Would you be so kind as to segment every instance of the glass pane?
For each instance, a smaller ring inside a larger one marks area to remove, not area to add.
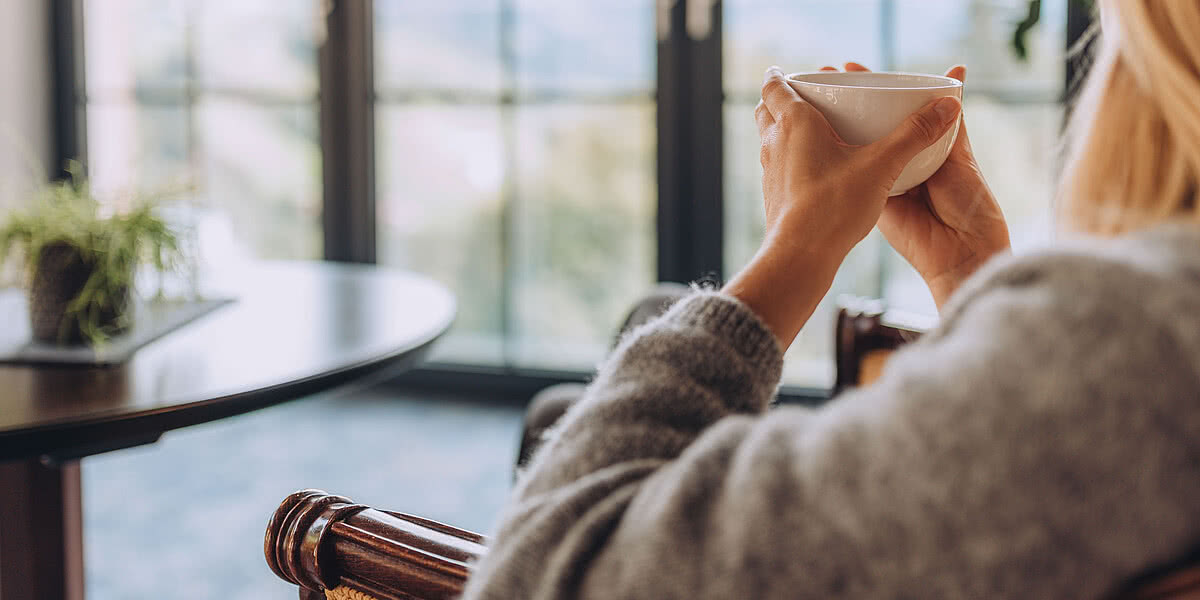
[[[724,49],[724,86],[728,94],[744,101],[752,98],[757,101],[763,73],[769,65],[778,64],[787,72],[815,70],[826,64],[840,65],[848,59],[878,65],[883,63],[881,6],[880,0],[844,0],[836,2],[825,0],[723,0]]]
[[[517,108],[516,180],[513,239],[515,255],[510,274],[514,281],[514,363],[590,370],[603,355],[626,312],[637,298],[650,290],[655,280],[655,111],[652,102],[629,105],[574,105]]]
[[[1006,215],[1014,248],[1018,250],[1030,248],[1048,242],[1052,233],[1052,203],[1056,192],[1061,144],[1059,134],[1063,116],[1062,106],[1057,104],[1012,105],[995,102],[984,96],[967,98],[964,112],[974,152],[986,178]]]
[[[85,37],[86,80],[89,93],[126,92],[138,87],[180,89],[184,86],[187,73],[185,41],[188,37],[185,0],[83,0]]]
[[[761,185],[762,169],[759,156],[761,144],[754,118],[754,104],[726,104],[724,108],[724,238],[724,273],[731,275],[741,269],[756,252],[763,238],[765,225]]]
[[[497,364],[503,363],[503,272],[501,191],[506,177],[498,107],[413,106],[380,104],[377,108],[377,194],[379,262],[427,274],[455,291],[459,305],[454,329],[439,345],[435,358],[451,362]]]
[[[267,107],[244,102],[213,97],[202,99],[195,108],[198,132],[198,161],[201,172],[199,195],[208,206],[227,215],[239,244],[244,244],[252,255],[262,258],[318,258],[322,255],[321,210],[321,168],[316,105],[307,103],[289,107]]]
[[[1023,20],[1028,10],[1028,1],[1022,0],[896,0],[895,16],[896,64],[899,70],[941,73],[956,62],[968,64],[968,90],[987,91],[999,94],[1035,94],[1054,101],[1063,89],[1066,37],[1065,30],[1066,0],[1043,0],[1039,24],[1027,34],[1028,59],[1024,62],[1018,58],[1012,46],[1015,24]]]
[[[375,73],[377,90],[385,94],[390,91],[418,92],[425,91],[466,91],[498,95],[501,85],[499,0],[375,0]]]
[[[195,46],[198,84],[203,88],[235,88],[245,90],[267,90],[305,96],[314,95],[317,88],[316,52],[316,35],[323,22],[318,19],[320,2],[316,0],[240,0],[236,2],[210,2],[196,1],[193,6],[196,33]]]
[[[161,190],[166,187],[179,188],[190,182],[192,178],[189,161],[188,119],[186,110],[180,106],[149,106],[130,103],[90,103],[86,109],[87,136],[89,147],[89,172],[95,191],[102,197],[111,197],[125,192]]]
[[[523,92],[539,90],[603,93],[649,93],[655,88],[656,56],[654,25],[655,11],[653,0],[607,0],[603,2],[565,2],[561,0],[516,0],[515,19],[516,72],[519,89]]]

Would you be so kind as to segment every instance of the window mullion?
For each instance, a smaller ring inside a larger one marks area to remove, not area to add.
[[[688,10],[708,10],[707,20],[711,25],[706,32],[687,32],[690,46],[690,72],[688,77],[693,85],[688,98],[691,103],[691,122],[688,128],[692,135],[689,151],[691,156],[689,178],[692,183],[690,202],[692,206],[690,257],[690,277],[721,279],[723,272],[724,238],[724,137],[723,115],[724,111],[722,22],[723,4],[720,0],[709,0],[698,2],[686,2]]]
[[[374,129],[373,0],[334,0],[326,17],[326,38],[318,53],[320,92],[320,134],[322,154],[324,257],[329,260],[370,263],[376,262],[375,166]]]
[[[501,69],[500,96],[498,107],[503,171],[499,232],[499,246],[501,271],[500,292],[501,358],[505,366],[511,367],[516,363],[519,348],[516,323],[518,317],[515,306],[517,260],[515,255],[516,219],[519,199],[518,178],[518,152],[516,136],[516,101],[517,95],[515,46],[512,39],[514,18],[512,0],[500,0],[498,26],[498,48]]]
[[[721,277],[723,264],[723,100],[721,28],[721,1],[707,2],[665,2],[669,10],[660,10],[660,38],[658,42],[657,124],[658,136],[658,210],[657,215],[658,279],[664,281],[689,282],[702,277]],[[702,37],[693,40],[686,28],[688,8],[695,10],[710,10],[711,29]]]
[[[661,281],[687,282],[693,277],[689,265],[691,206],[687,200],[691,195],[689,147],[690,106],[687,101],[690,91],[687,38],[685,32],[685,3],[681,1],[656,0],[658,5],[657,80],[656,88],[657,172],[657,278]]]
[[[50,40],[54,82],[54,145],[49,158],[55,162],[47,166],[47,172],[53,179],[67,176],[65,166],[70,159],[86,162],[86,107],[83,101],[85,86],[83,45],[82,8],[81,0],[54,0],[50,7]]]

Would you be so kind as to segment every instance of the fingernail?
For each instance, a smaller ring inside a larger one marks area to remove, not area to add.
[[[949,121],[953,118],[957,117],[960,108],[959,103],[955,98],[947,97],[939,100],[934,104],[933,109],[940,119],[944,121]]]

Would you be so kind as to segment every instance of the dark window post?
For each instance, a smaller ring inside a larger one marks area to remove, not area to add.
[[[50,23],[50,53],[52,62],[54,137],[51,153],[54,164],[47,165],[47,174],[52,178],[61,178],[67,175],[65,167],[69,160],[85,161],[86,133],[83,94],[85,90],[82,19],[82,7],[79,0],[52,0],[49,11]]]
[[[374,156],[373,0],[332,0],[326,20],[327,38],[319,50],[320,121],[323,175],[323,219],[325,259],[337,261],[373,263],[376,259]]]
[[[657,137],[657,275],[660,281],[689,282],[695,275],[690,272],[688,250],[691,238],[689,203],[691,188],[687,177],[690,173],[689,140],[690,106],[687,100],[691,87],[688,80],[688,46],[684,28],[684,1],[658,0],[657,87],[656,105]]]
[[[723,111],[721,20],[721,3],[715,0],[702,9],[711,11],[704,32],[689,31],[687,10],[692,2],[663,0],[664,9],[660,8],[657,66],[658,204],[657,218],[658,278],[663,281],[689,282],[707,276],[721,277],[723,250]]]
[[[724,238],[724,169],[723,113],[724,107],[722,22],[723,3],[718,0],[688,2],[690,9],[708,11],[707,15],[687,15],[694,27],[689,27],[688,36],[691,48],[690,79],[693,85],[690,94],[692,122],[691,126],[691,223],[691,277],[712,277],[719,280],[723,274]]]

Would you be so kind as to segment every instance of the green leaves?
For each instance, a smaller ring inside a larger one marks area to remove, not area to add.
[[[1016,24],[1011,43],[1012,49],[1019,60],[1024,61],[1028,60],[1027,36],[1030,31],[1040,22],[1042,0],[1029,0],[1027,14],[1021,21]],[[1095,0],[1067,0],[1083,10],[1092,11],[1095,7]]]
[[[1040,20],[1041,12],[1041,0],[1030,0],[1027,13],[1024,19],[1018,23],[1013,34],[1012,45],[1014,52],[1020,61],[1028,61],[1028,51],[1026,41],[1028,33]]]
[[[70,180],[50,183],[42,187],[28,205],[7,215],[0,224],[0,265],[15,254],[19,254],[27,276],[32,277],[44,248],[51,244],[64,243],[74,248],[91,272],[81,292],[69,303],[64,321],[75,320],[86,337],[93,343],[102,343],[112,332],[100,326],[103,314],[123,311],[124,302],[133,288],[137,267],[147,263],[160,273],[178,268],[183,260],[179,239],[174,231],[156,212],[158,199],[134,198],[131,209],[124,212],[109,212],[95,197],[79,163],[73,161],[67,169],[71,175]]]

